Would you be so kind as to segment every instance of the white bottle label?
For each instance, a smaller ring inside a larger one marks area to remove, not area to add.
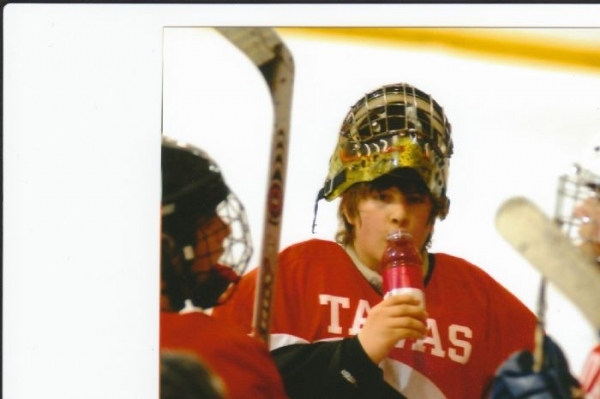
[[[424,309],[425,305],[425,299],[423,291],[417,288],[409,287],[401,287],[397,288],[393,288],[384,295],[384,298],[394,295],[409,295],[420,301]]]

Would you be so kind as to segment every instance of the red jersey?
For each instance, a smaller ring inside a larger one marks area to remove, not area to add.
[[[216,320],[210,316],[199,312],[181,314],[169,312],[160,312],[160,348],[165,349],[190,351],[197,355],[216,373],[221,377],[226,386],[229,399],[287,398],[281,378],[267,348],[259,341],[238,330],[235,326],[231,326],[221,320]]]
[[[428,314],[428,334],[425,339],[415,341],[401,340],[381,364],[385,381],[408,398],[480,398],[495,374],[496,370],[513,352],[526,349],[532,351],[536,316],[512,294],[481,269],[465,260],[441,253],[431,255],[430,269],[425,288],[425,297]],[[270,349],[274,350],[287,345],[338,340],[357,334],[366,319],[368,310],[382,300],[382,296],[367,281],[341,246],[333,242],[314,239],[287,247],[279,256],[274,296]],[[213,316],[230,319],[250,330],[257,269],[244,276],[231,300],[225,307],[216,310]]]

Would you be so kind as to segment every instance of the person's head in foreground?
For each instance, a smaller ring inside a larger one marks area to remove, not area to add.
[[[225,183],[218,165],[201,149],[163,136],[161,159],[162,180],[161,225],[161,311],[180,311],[184,306],[186,300],[190,300],[195,307],[210,308],[225,301],[247,266],[252,252],[251,238],[243,205]]]
[[[225,387],[221,378],[217,375],[200,359],[194,353],[183,351],[175,351],[165,350],[160,352],[160,399],[226,399],[226,393]]]

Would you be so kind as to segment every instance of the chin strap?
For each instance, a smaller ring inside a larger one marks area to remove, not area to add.
[[[324,195],[324,190],[323,188],[319,190],[316,200],[315,199],[314,212],[312,226],[312,234],[315,234],[315,229],[317,225],[316,223],[318,208],[318,204],[320,200],[325,198]]]

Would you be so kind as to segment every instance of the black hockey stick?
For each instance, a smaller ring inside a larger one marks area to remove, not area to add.
[[[526,198],[517,197],[508,200],[498,210],[496,216],[496,227],[501,234],[526,260],[570,299],[580,310],[596,330],[600,332],[600,267],[582,253],[561,230],[554,220],[547,216],[534,204]]]
[[[257,281],[253,321],[253,334],[268,346],[270,334],[272,298],[279,250],[287,160],[294,73],[293,59],[290,51],[272,28],[245,27],[220,27],[216,29],[243,52],[259,69],[267,84],[274,108],[274,123],[268,176],[262,249]]]

